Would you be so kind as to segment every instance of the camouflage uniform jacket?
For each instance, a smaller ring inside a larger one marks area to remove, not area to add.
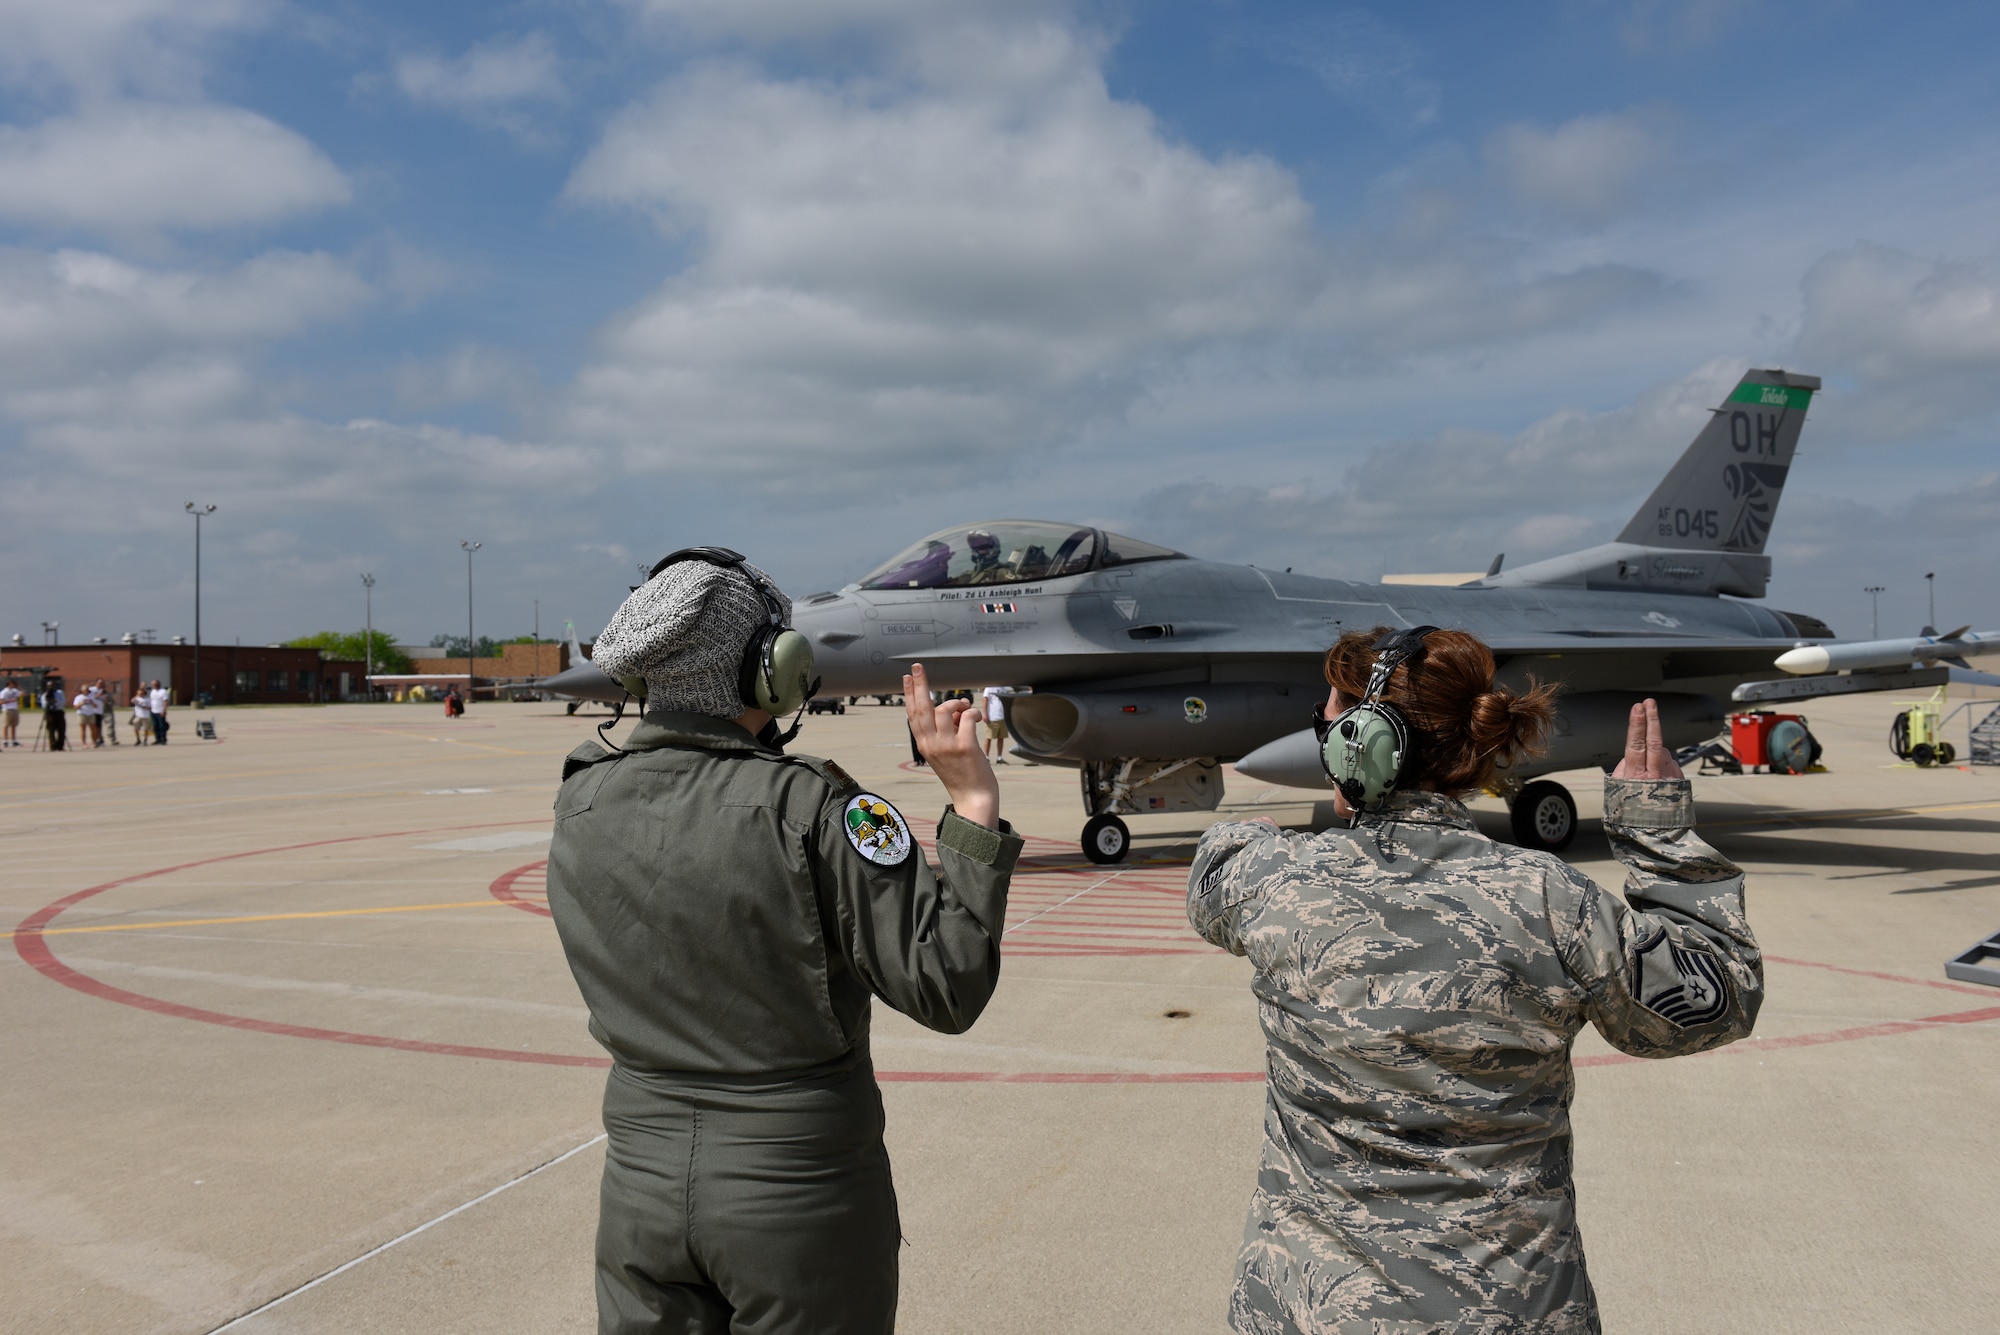
[[[1656,1058],[1713,1049],[1750,1033],[1762,994],[1761,959],[1745,916],[1742,871],[1695,836],[1689,782],[1606,779],[1604,828],[1627,873],[1624,904],[1551,854],[1496,843],[1480,834],[1459,801],[1431,793],[1400,794],[1356,827],[1303,836],[1252,823],[1218,823],[1202,838],[1190,877],[1188,916],[1205,939],[1250,959],[1267,1047],[1266,1141],[1229,1309],[1232,1328],[1257,1335],[1297,1332],[1594,1332],[1599,1324],[1575,1219],[1568,1112],[1574,1087],[1570,1045],[1586,1021],[1623,1052]]]
[[[961,1032],[976,1020],[997,984],[1008,884],[1022,841],[1006,825],[994,832],[947,811],[938,828],[939,867],[934,868],[893,809],[864,793],[835,763],[766,749],[735,723],[701,714],[649,712],[617,753],[587,742],[566,759],[547,874],[549,901],[569,964],[589,1009],[591,1034],[627,1069],[673,1077],[816,1076],[866,1063],[872,995],[936,1031]]]

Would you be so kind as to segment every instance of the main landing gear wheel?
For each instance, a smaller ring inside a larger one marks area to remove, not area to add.
[[[1510,812],[1515,841],[1522,847],[1557,852],[1567,848],[1574,838],[1577,825],[1576,805],[1569,792],[1562,785],[1549,781],[1538,781],[1526,785],[1515,799]]]
[[[1088,821],[1083,829],[1081,843],[1084,854],[1093,863],[1105,865],[1121,862],[1127,856],[1130,841],[1129,828],[1115,815],[1099,815]]]

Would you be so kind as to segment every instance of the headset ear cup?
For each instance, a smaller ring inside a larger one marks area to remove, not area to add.
[[[767,628],[759,631],[746,646],[739,682],[741,697],[745,705],[779,717],[803,708],[812,691],[814,658],[810,642],[803,634],[789,628]]]
[[[807,637],[795,629],[779,630],[768,650],[770,666],[770,712],[775,716],[792,714],[803,708],[811,696],[815,683],[813,650]]]
[[[1350,804],[1358,809],[1375,810],[1396,789],[1407,750],[1407,731],[1393,707],[1378,703],[1364,703],[1347,710],[1335,720],[1321,753],[1323,769]]]

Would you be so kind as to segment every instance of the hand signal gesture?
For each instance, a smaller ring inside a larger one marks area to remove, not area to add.
[[[980,712],[967,701],[952,699],[933,706],[924,666],[914,663],[902,683],[910,732],[920,755],[945,787],[956,812],[966,820],[997,830],[999,817],[999,786],[992,766],[983,753],[978,736]]]
[[[1612,772],[1612,777],[1650,780],[1683,778],[1683,771],[1665,744],[1656,699],[1648,698],[1632,707],[1628,723],[1628,736],[1623,759]]]

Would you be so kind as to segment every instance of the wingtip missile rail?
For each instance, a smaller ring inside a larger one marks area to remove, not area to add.
[[[1777,656],[1774,666],[1793,675],[1813,675],[1843,671],[1862,671],[1943,662],[1963,667],[1966,659],[2000,653],[2000,632],[1970,632],[1968,627],[1949,634],[1835,644],[1802,645]]]

